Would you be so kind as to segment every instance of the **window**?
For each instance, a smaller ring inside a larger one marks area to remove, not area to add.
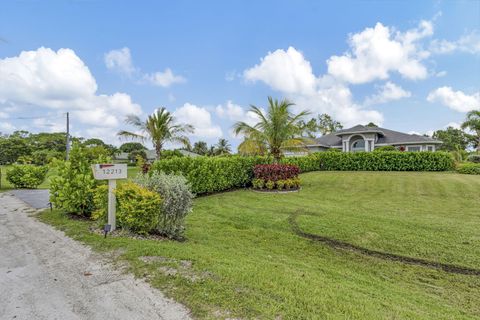
[[[361,139],[357,139],[359,140],[355,140],[352,144],[352,150],[350,151],[356,152],[361,151],[365,151],[365,140]]]
[[[421,151],[421,146],[407,146],[407,151],[412,152],[416,152]]]
[[[427,150],[433,152],[434,151],[434,147],[432,145],[428,145],[430,146],[427,146]]]

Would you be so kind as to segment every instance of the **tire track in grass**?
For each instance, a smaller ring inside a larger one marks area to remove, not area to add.
[[[305,232],[300,228],[297,222],[298,216],[307,214],[300,210],[298,210],[289,215],[289,223],[294,233],[299,236],[307,239],[323,243],[335,249],[339,249],[346,250],[368,256],[390,261],[394,261],[406,264],[422,266],[429,268],[442,270],[448,273],[467,275],[480,276],[480,269],[471,268],[452,264],[448,264],[417,258],[390,253],[366,248],[332,238]]]

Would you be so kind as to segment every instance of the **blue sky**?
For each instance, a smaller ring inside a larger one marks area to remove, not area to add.
[[[327,112],[347,126],[373,121],[388,128],[408,132],[426,133],[460,123],[468,110],[480,108],[480,1],[249,1],[12,1],[1,4],[0,17],[0,133],[23,128],[32,131],[63,131],[65,111],[71,111],[73,132],[78,135],[99,137],[116,144],[121,143],[115,136],[126,114],[133,113],[143,117],[163,105],[177,116],[179,121],[192,123],[197,129],[191,140],[214,142],[220,137],[228,138],[235,147],[239,141],[232,136],[231,125],[238,120],[255,122],[247,110],[250,104],[265,106],[267,96],[290,99],[297,104],[296,110],[309,109],[313,115]]]

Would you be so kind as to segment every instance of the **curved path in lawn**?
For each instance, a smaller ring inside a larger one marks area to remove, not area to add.
[[[289,215],[289,222],[294,233],[301,237],[315,241],[321,242],[333,248],[347,250],[369,256],[392,261],[397,261],[403,263],[422,266],[430,268],[439,269],[449,273],[480,276],[480,269],[471,268],[450,264],[446,264],[423,259],[410,257],[391,253],[374,250],[358,246],[353,244],[328,237],[304,232],[299,226],[297,222],[297,217],[303,214],[303,210],[298,210]]]
[[[188,311],[181,305],[167,298],[159,291],[152,288],[145,282],[125,273],[121,268],[108,263],[108,257],[99,257],[88,248],[67,237],[61,232],[28,216],[36,214],[37,210],[10,194],[0,192],[0,319],[136,319],[190,319]],[[45,206],[44,197],[40,197],[39,206]]]

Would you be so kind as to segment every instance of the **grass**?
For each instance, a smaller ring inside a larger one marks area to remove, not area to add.
[[[6,178],[6,174],[7,170],[12,166],[10,165],[0,165],[0,192],[10,190],[14,188],[14,186],[9,183]],[[45,180],[38,188],[41,189],[48,189],[50,184],[50,179],[56,174],[56,170],[54,169],[50,169]],[[136,167],[128,167],[128,178],[134,178],[139,171],[140,170]]]
[[[143,240],[126,238],[106,238],[89,232],[90,222],[69,219],[59,211],[45,212],[40,219],[63,230],[69,235],[101,251],[121,251],[120,260],[129,262],[130,270],[140,277],[146,276],[153,285],[163,290],[166,294],[187,305],[197,318],[325,319],[480,319],[480,276],[454,274],[439,270],[371,257],[348,251],[331,248],[321,243],[302,238],[293,233],[289,220],[292,214],[299,214],[297,221],[303,231],[346,241],[366,248],[475,268],[480,267],[480,177],[450,173],[370,172],[315,172],[302,175],[303,188],[299,193],[283,194],[265,194],[242,190],[196,198],[193,212],[187,219],[187,242]],[[144,263],[142,256],[163,257],[157,261]]]

